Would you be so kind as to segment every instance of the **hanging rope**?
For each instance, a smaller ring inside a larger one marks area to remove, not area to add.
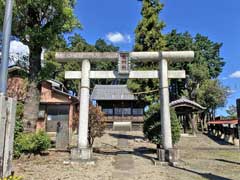
[[[156,92],[160,90],[158,89],[154,89],[156,90],[146,91],[134,93],[132,94],[136,95],[145,94]]]

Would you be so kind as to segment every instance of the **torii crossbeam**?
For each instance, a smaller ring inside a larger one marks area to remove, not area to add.
[[[128,53],[110,52],[56,52],[56,58],[58,61],[63,63],[71,61],[76,61],[82,63],[82,71],[69,71],[65,72],[65,79],[81,79],[80,106],[78,145],[77,153],[78,153],[80,159],[86,160],[91,158],[91,151],[88,146],[88,124],[89,102],[89,97],[90,79],[115,79],[121,78],[128,79],[126,78],[135,79],[158,78],[160,81],[159,89],[160,91],[160,102],[161,106],[160,110],[161,116],[161,129],[163,140],[163,148],[166,150],[172,149],[172,143],[171,124],[170,120],[169,97],[169,91],[168,78],[185,78],[185,70],[172,71],[168,70],[168,62],[180,62],[189,61],[193,60],[194,56],[194,51],[174,51],[172,52],[132,52]],[[129,69],[127,60],[130,60],[130,62],[145,61],[152,61],[159,62],[159,71],[132,71]],[[118,61],[119,69],[123,68],[125,70],[122,72],[118,71],[91,71],[91,63],[103,62],[101,61]]]

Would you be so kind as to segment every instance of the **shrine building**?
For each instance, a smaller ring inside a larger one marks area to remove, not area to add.
[[[133,94],[127,87],[127,85],[96,85],[94,88],[91,96],[91,100],[96,102],[96,105],[100,107],[103,112],[105,113],[107,124],[109,128],[113,128],[113,130],[117,130],[117,126],[122,126],[126,125],[131,130],[136,130],[142,127],[144,119],[144,107],[145,107],[144,103],[138,100],[138,97]]]

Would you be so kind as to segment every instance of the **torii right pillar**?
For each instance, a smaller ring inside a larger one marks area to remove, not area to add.
[[[160,71],[159,72],[160,84],[159,89],[160,87],[160,103],[161,125],[161,133],[163,144],[163,149],[158,150],[158,157],[160,161],[175,162],[177,161],[178,157],[178,153],[176,149],[173,149],[172,137],[171,126],[170,112],[169,101],[169,94],[168,73],[168,67],[169,61],[179,62],[187,61],[191,61],[194,57],[194,52],[190,51],[188,52],[162,52],[161,54],[161,58],[159,64]]]

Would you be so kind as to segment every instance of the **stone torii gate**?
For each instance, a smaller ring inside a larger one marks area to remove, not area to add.
[[[90,83],[90,79],[120,79],[118,78],[127,79],[135,79],[158,78],[160,81],[159,90],[160,88],[160,102],[161,106],[160,110],[161,114],[161,129],[163,140],[163,147],[166,152],[173,148],[172,142],[171,125],[170,119],[169,98],[169,91],[168,78],[185,78],[185,70],[180,70],[174,71],[168,70],[168,62],[178,62],[191,61],[194,57],[194,51],[174,51],[172,52],[132,52],[128,53],[110,52],[57,52],[55,56],[58,61],[64,63],[64,62],[73,61],[82,62],[82,71],[69,71],[65,72],[65,79],[81,79],[80,96],[80,109],[79,124],[78,145],[77,149],[72,150],[72,158],[82,160],[87,160],[91,159],[91,151],[88,145],[88,135],[89,101],[90,94],[89,93]],[[159,71],[155,70],[151,71],[131,71],[128,60],[131,62],[135,62],[144,61],[144,62],[151,61],[159,62]],[[118,71],[91,71],[91,63],[103,62],[101,61],[110,61],[114,62],[118,61]]]

